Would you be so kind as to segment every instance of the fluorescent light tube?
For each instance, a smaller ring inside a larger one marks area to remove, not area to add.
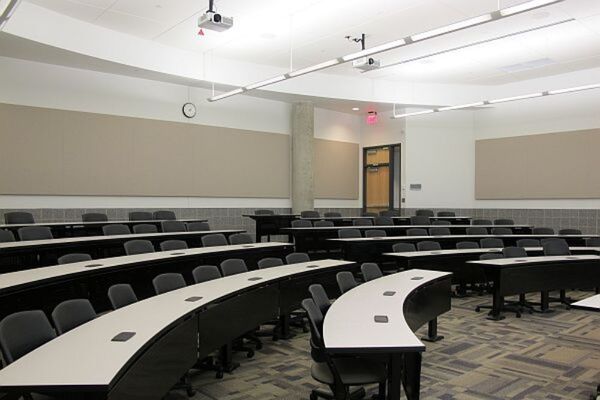
[[[502,17],[504,17],[516,14],[521,13],[549,5],[560,2],[565,0],[533,0],[528,2],[500,10],[499,12]]]
[[[239,88],[216,96],[214,96],[208,99],[208,101],[212,102],[236,95],[241,93],[245,91],[241,88]]]
[[[341,63],[339,59],[332,59],[318,64],[290,72],[290,73],[286,74],[291,78],[306,74],[313,72],[330,67]]]
[[[377,46],[354,53],[344,56],[341,58],[343,62],[353,61],[354,60],[376,54],[382,52],[391,50],[396,48],[401,47],[407,44],[407,41],[404,39],[400,39],[394,41],[385,43]]]
[[[551,95],[561,94],[575,92],[587,90],[600,88],[600,84],[591,84],[593,85],[588,85],[576,87],[549,91],[548,94]]]
[[[287,79],[285,75],[281,75],[262,81],[251,84],[244,87],[244,89],[249,90],[255,89],[272,84],[282,81],[286,79]]]
[[[485,104],[483,101],[479,102],[467,104],[453,106],[443,107],[438,109],[438,111],[446,111],[455,110],[473,107],[483,106]]]
[[[21,0],[9,0],[5,8],[0,15],[0,31],[12,16],[21,2]]]
[[[414,41],[419,41],[427,39],[471,27],[488,22],[494,19],[493,14],[486,14],[480,16],[465,20],[449,25],[421,33],[413,35],[410,38]]]
[[[538,92],[540,93],[535,93],[517,96],[498,99],[488,101],[490,105],[491,104],[495,104],[514,101],[527,99],[539,97],[541,97],[545,94],[542,92]]]

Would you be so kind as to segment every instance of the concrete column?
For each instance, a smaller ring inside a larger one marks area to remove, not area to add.
[[[313,148],[314,144],[314,105],[309,102],[301,102],[293,105],[292,114],[292,185],[291,189],[292,207],[292,213],[298,213],[305,210],[312,210],[314,206],[314,185],[313,164],[314,152]]]

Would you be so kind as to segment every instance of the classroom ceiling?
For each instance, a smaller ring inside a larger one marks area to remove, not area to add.
[[[524,0],[368,0],[216,0],[218,12],[235,18],[234,29],[221,33],[206,31],[204,36],[197,35],[196,18],[207,9],[208,0],[26,0],[32,3],[74,18],[165,45],[205,54],[208,64],[211,56],[288,68],[291,61],[295,69],[356,51],[359,45],[346,40],[344,36],[366,33],[368,47],[495,10],[524,2]],[[363,77],[414,82],[496,85],[569,72],[600,66],[600,0],[566,0],[561,3],[507,19],[378,55],[384,65],[402,61],[400,65],[362,74]],[[430,57],[434,53],[550,24],[554,26]],[[327,73],[346,75],[362,75],[348,64],[329,69]]]

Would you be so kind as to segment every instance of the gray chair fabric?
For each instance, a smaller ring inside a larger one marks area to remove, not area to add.
[[[388,216],[380,216],[375,218],[375,225],[384,226],[390,226],[394,225],[394,222],[392,218]]]
[[[15,241],[15,237],[12,231],[7,230],[3,229],[0,229],[0,243],[13,242]]]
[[[492,228],[491,233],[494,235],[509,235],[513,234],[513,232],[511,228],[503,227],[498,227],[496,228]]]
[[[435,215],[433,211],[434,210],[426,209],[420,209],[416,211],[415,215],[418,216],[423,216],[432,217]]]
[[[88,299],[70,299],[62,302],[55,307],[52,313],[52,318],[58,334],[61,335],[83,324],[96,318],[97,315],[91,303]]]
[[[577,229],[567,228],[563,229],[560,229],[558,233],[560,235],[580,235],[582,234],[581,230]]]
[[[164,273],[155,277],[152,282],[156,295],[158,295],[178,289],[185,287],[186,283],[182,275],[178,273]]]
[[[151,212],[141,211],[132,211],[134,212],[129,212],[128,216],[130,221],[137,221],[152,220],[153,216]]]
[[[497,219],[493,221],[494,225],[515,225],[514,220],[510,219]]]
[[[324,217],[329,217],[329,218],[333,217],[334,218],[338,218],[342,217],[341,213],[337,212],[325,212],[324,215]]]
[[[92,257],[88,254],[84,253],[70,253],[59,257],[57,261],[59,265],[69,264],[79,262],[87,261],[91,261]]]
[[[587,238],[585,242],[587,247],[600,247],[600,238],[596,237],[597,238]]]
[[[324,220],[314,221],[314,227],[333,227],[334,225],[335,224],[331,221]]]
[[[106,214],[102,213],[83,213],[81,217],[83,222],[101,222],[108,221],[108,218]]]
[[[352,273],[348,271],[341,271],[336,274],[336,279],[341,295],[357,286],[358,284]]]
[[[434,236],[447,236],[451,235],[451,232],[449,228],[445,227],[431,227],[433,228],[429,228],[429,235]]]
[[[380,216],[389,217],[399,216],[399,212],[396,210],[383,210],[379,212],[379,214]]]
[[[28,226],[26,227],[22,227],[17,230],[20,241],[24,241],[37,240],[42,240],[53,239],[53,235],[51,230],[49,227],[39,226]]]
[[[404,252],[412,252],[416,251],[416,247],[415,244],[411,243],[397,243],[392,246],[393,252],[399,253]]]
[[[286,256],[286,263],[288,264],[292,264],[308,262],[310,261],[310,257],[307,253],[299,252],[294,252],[296,253],[291,253],[287,255]]]
[[[131,285],[122,283],[124,284],[116,284],[111,286],[108,290],[108,297],[110,302],[113,309],[114,310],[121,308],[139,301]]]
[[[417,250],[420,251],[434,251],[441,250],[441,246],[438,242],[432,241],[421,241],[417,243]]]
[[[431,225],[431,220],[429,216],[411,216],[410,219],[410,224],[413,225]]]
[[[189,222],[191,223],[186,223],[186,227],[188,232],[209,231],[211,230],[209,224],[206,222]]]
[[[248,269],[244,260],[240,259],[227,259],[220,264],[220,267],[223,277],[234,275],[241,273],[247,272]]]
[[[124,247],[126,255],[135,255],[155,252],[155,249],[152,243],[148,240],[131,240],[124,243]]]
[[[542,245],[545,256],[565,256],[571,254],[569,246],[566,240],[557,238],[555,239],[551,239],[543,242]]]
[[[481,227],[469,227],[467,228],[466,229],[466,234],[469,235],[486,235],[489,233],[488,232],[487,228]]]
[[[294,220],[292,221],[291,222],[291,227],[296,228],[304,228],[311,227],[313,226],[311,221],[309,220]]]
[[[254,243],[253,239],[252,238],[249,234],[245,233],[237,233],[239,234],[234,234],[229,237],[229,243],[232,245],[237,245],[250,244]]]
[[[4,213],[4,219],[6,224],[31,224],[36,223],[32,214],[28,212],[15,211],[11,212]]]
[[[378,215],[377,213],[373,212],[363,212],[362,211],[361,216],[366,217],[377,217]]]
[[[373,224],[373,220],[369,218],[361,218],[357,219],[354,219],[352,222],[353,226],[372,226]]]
[[[439,211],[437,214],[438,217],[454,217],[456,216],[455,212],[447,211]]]
[[[171,220],[166,220],[161,222],[161,231],[164,232],[185,232],[186,230],[186,225],[185,223],[181,221]]]
[[[488,253],[480,255],[479,259],[482,260],[487,260],[500,259],[504,258],[503,254],[499,253]]]
[[[6,364],[10,364],[35,349],[55,338],[56,334],[44,312],[40,310],[30,310],[13,313],[7,316],[0,322],[0,348],[2,352],[2,357]]]
[[[524,239],[520,239],[516,241],[517,248],[518,247],[526,248],[529,247],[541,247],[541,243],[538,239],[534,239],[526,238]]]
[[[504,246],[503,240],[498,238],[485,238],[480,240],[480,244],[481,248],[503,248]]]
[[[386,237],[387,235],[386,231],[377,229],[371,229],[365,231],[365,237],[369,238],[380,237]]]
[[[363,278],[365,282],[373,280],[382,277],[383,275],[382,271],[376,263],[363,263],[361,266],[361,271]]]
[[[459,249],[463,250],[464,249],[478,249],[479,247],[479,243],[471,241],[462,241],[456,243],[456,248]]]
[[[509,246],[511,247],[506,247],[502,249],[502,253],[505,259],[506,258],[514,258],[527,257],[528,255],[525,249],[521,247],[515,247]]]
[[[176,215],[173,211],[167,210],[158,210],[153,212],[153,219],[156,220],[177,220]]]
[[[308,289],[312,299],[323,315],[325,315],[331,305],[331,301],[328,296],[324,288],[321,284],[311,284]]]
[[[216,279],[221,278],[221,273],[217,266],[211,265],[205,265],[196,267],[192,272],[192,275],[195,283],[200,283]]]
[[[426,229],[420,228],[409,228],[411,229],[407,229],[406,234],[408,236],[428,236],[428,233]]]
[[[318,218],[320,217],[320,213],[316,211],[310,210],[306,210],[308,211],[302,211],[301,213],[301,217],[304,218]]]
[[[545,227],[534,227],[532,231],[534,233],[532,234],[545,235],[553,235],[555,232],[553,228]]]
[[[123,224],[110,224],[108,225],[104,225],[102,228],[103,233],[105,236],[120,235],[124,235],[131,234],[131,232],[128,226]]]
[[[133,233],[136,234],[158,233],[158,229],[155,225],[151,224],[137,224],[133,226]]]
[[[184,250],[189,248],[187,244],[188,243],[183,240],[179,240],[173,239],[175,240],[167,240],[160,243],[160,247],[161,251],[169,251]]]
[[[268,257],[262,259],[258,261],[258,265],[257,263],[259,269],[263,269],[275,267],[284,265],[283,261],[281,258],[273,257]]]
[[[253,213],[256,215],[275,215],[275,213],[273,210],[263,209],[258,209]]]
[[[431,225],[440,225],[447,226],[451,225],[451,222],[446,220],[433,220],[431,223]]]
[[[360,230],[356,229],[341,229],[339,230],[338,231],[338,237],[343,239],[354,238],[358,238],[362,237]]]
[[[227,239],[226,239],[225,235],[218,233],[220,234],[209,234],[201,237],[202,245],[205,247],[224,246],[228,245]]]
[[[473,219],[471,223],[473,225],[492,225],[492,221],[487,219]]]

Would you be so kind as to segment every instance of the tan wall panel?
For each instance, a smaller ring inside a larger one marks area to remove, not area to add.
[[[475,191],[477,199],[543,199],[596,198],[600,197],[600,159],[596,153],[600,145],[600,129],[587,130],[483,140],[476,141],[476,168]]]
[[[314,166],[314,172],[315,198],[322,199],[358,199],[359,195],[359,145],[355,143],[342,142],[320,139],[315,139],[314,146],[315,151]]]

